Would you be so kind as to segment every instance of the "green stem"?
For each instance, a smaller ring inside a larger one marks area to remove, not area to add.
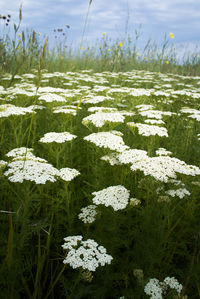
[[[56,279],[53,283],[50,289],[47,294],[44,298],[45,299],[47,299],[52,292],[56,284],[59,280],[66,267],[66,265],[64,265],[62,269],[58,275]]]

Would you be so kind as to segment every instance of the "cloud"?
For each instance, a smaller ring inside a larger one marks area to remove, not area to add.
[[[134,33],[134,29],[138,28],[138,24],[142,24],[143,39],[151,38],[162,42],[165,32],[173,32],[175,36],[174,42],[179,43],[183,41],[198,41],[200,20],[200,1],[194,0],[117,0],[93,0],[90,7],[87,25],[85,35],[88,39],[94,40],[100,36],[102,32],[107,32],[107,34],[113,38],[121,38],[125,33],[127,26],[130,34]],[[62,28],[66,24],[70,24],[69,38],[77,40],[81,37],[86,16],[88,10],[89,0],[22,0],[0,0],[0,9],[1,13],[12,14],[12,22],[18,22],[19,7],[21,2],[23,3],[22,10],[23,14],[22,27],[26,26],[51,35],[54,28]]]

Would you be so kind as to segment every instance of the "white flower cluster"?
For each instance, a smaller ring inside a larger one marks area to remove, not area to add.
[[[151,96],[152,92],[154,92],[154,89],[146,89],[140,88],[136,89],[132,88],[131,90],[130,88],[130,95],[138,97],[139,96]]]
[[[34,110],[34,106],[26,107],[20,107],[10,104],[3,104],[5,105],[0,105],[0,118],[12,116],[10,115],[16,115],[16,116],[20,115],[24,115],[28,113],[37,113]]]
[[[144,122],[148,124],[155,124],[160,125],[161,124],[165,124],[164,121],[163,121],[160,119],[146,119]]]
[[[176,196],[182,199],[183,198],[187,195],[190,196],[191,193],[186,189],[184,188],[178,188],[180,189],[173,190],[169,190],[165,192],[166,194],[172,196],[170,197],[174,197]]]
[[[133,164],[138,162],[139,161],[143,160],[144,161],[149,158],[146,151],[145,150],[133,149],[129,149],[131,150],[127,150],[118,155],[117,157],[121,163],[125,164],[129,164],[129,163]]]
[[[175,289],[179,295],[181,292],[183,287],[178,281],[178,280],[173,277],[166,277],[163,282],[172,289]]]
[[[183,108],[182,107],[181,112],[184,113],[191,114],[187,117],[195,119],[197,119],[195,120],[200,121],[200,111],[192,108],[185,108],[187,107]]]
[[[138,129],[138,133],[143,136],[147,136],[156,135],[163,137],[164,136],[168,137],[168,133],[166,128],[153,125],[149,125],[140,123],[128,122],[127,125],[131,127],[137,127]]]
[[[59,170],[59,174],[58,176],[63,180],[67,182],[71,181],[72,180],[77,176],[80,175],[80,172],[75,169],[73,169],[65,167],[66,168],[63,168]]]
[[[74,116],[76,116],[77,113],[77,107],[72,105],[68,105],[64,106],[60,106],[53,109],[53,113],[57,114],[59,113],[70,114]],[[80,107],[78,108],[79,110],[80,108]]]
[[[144,291],[146,294],[152,296],[149,298],[154,299],[160,299],[164,298],[162,296],[162,286],[160,284],[159,280],[155,278],[151,278],[153,279],[150,279],[148,283],[145,286]]]
[[[152,105],[148,105],[143,104],[135,106],[139,111],[143,111],[152,109],[154,107]]]
[[[116,153],[112,153],[108,155],[106,155],[100,158],[102,160],[108,162],[111,166],[115,165],[119,165],[123,164],[119,161],[118,156],[118,154]]]
[[[51,93],[47,93],[49,94],[44,94],[39,97],[38,99],[39,101],[43,101],[47,103],[54,102],[66,102],[66,99],[63,97],[59,95]]]
[[[100,266],[105,266],[106,264],[110,264],[113,258],[112,256],[107,254],[106,250],[103,246],[99,246],[98,243],[91,239],[84,241],[82,236],[69,236],[65,238],[64,239],[65,243],[62,246],[64,250],[67,250],[67,254],[63,262],[64,264],[68,264],[74,269],[79,268],[86,269],[93,272]]]
[[[113,100],[111,97],[107,96],[90,96],[92,97],[83,99],[83,104],[97,104],[105,101],[107,100],[111,101],[109,100]]]
[[[190,175],[194,176],[196,175],[200,175],[200,169],[196,166],[191,165],[187,165],[184,161],[179,160],[179,159],[167,156],[160,156],[158,157],[148,157],[144,160],[141,160],[135,163],[131,166],[131,170],[133,171],[140,170],[144,172],[144,175],[150,175],[154,177],[156,179],[160,181],[167,182],[169,178],[176,178],[176,172],[181,173],[186,175]]]
[[[113,131],[109,132],[105,132],[93,133],[85,137],[84,136],[84,140],[88,141],[95,144],[96,146],[110,149],[118,152],[122,152],[127,149],[129,148],[129,147],[125,145],[123,140],[122,137],[117,135],[116,131]]]
[[[144,175],[151,175],[156,179],[160,181],[167,182],[171,182],[171,178],[176,180],[176,172],[182,174],[195,176],[196,175],[200,175],[200,170],[197,166],[191,165],[187,165],[185,162],[173,157],[166,156],[166,153],[169,154],[171,153],[167,151],[165,153],[165,149],[160,148],[157,153],[161,156],[155,157],[149,157],[146,151],[143,150],[133,149],[126,150],[121,153],[114,156],[113,158],[111,157],[113,164],[127,164],[131,163],[131,170],[134,171],[139,170],[144,172]],[[107,157],[103,159],[109,161]]]
[[[128,204],[130,193],[131,192],[124,187],[125,186],[118,185],[116,186],[111,186],[109,187],[96,192],[93,192],[92,195],[96,196],[92,199],[95,204],[97,205],[102,204],[106,206],[106,207],[111,206],[115,211],[123,209],[125,209]]]
[[[154,278],[149,280],[144,289],[144,291],[147,295],[152,296],[149,298],[154,299],[162,299],[163,297],[162,295],[164,294],[165,295],[167,291],[168,288],[174,289],[178,294],[179,296],[181,292],[183,287],[174,277],[166,277],[163,282],[160,282],[158,279]]]
[[[50,133],[46,133],[39,141],[39,142],[46,143],[50,143],[54,142],[59,143],[63,143],[67,141],[70,141],[78,136],[71,134],[68,132],[59,132],[61,133],[53,132],[48,132]]]
[[[67,168],[63,168],[59,170],[54,167],[45,160],[35,156],[36,155],[32,154],[33,149],[29,148],[21,147],[23,148],[17,148],[11,151],[6,155],[9,157],[13,157],[12,161],[6,165],[10,168],[3,174],[12,182],[17,182],[22,183],[24,180],[33,181],[37,184],[44,184],[48,181],[55,182],[57,178],[59,178],[65,181],[70,181],[78,175],[81,174],[75,169]]]
[[[130,206],[137,206],[141,204],[141,200],[140,200],[136,198],[131,198],[130,201]]]
[[[93,223],[95,220],[95,218],[97,214],[96,208],[97,209],[96,205],[90,205],[86,207],[81,209],[81,213],[78,216],[78,218],[82,220],[85,223]]]
[[[2,160],[0,160],[0,169],[5,167],[7,164],[7,162]]]
[[[170,95],[171,94],[161,91],[157,91],[153,93],[155,94],[153,95],[158,96],[162,96],[169,97]]]
[[[183,89],[181,90],[176,90],[171,92],[171,94],[176,95],[185,95],[189,97],[196,98],[200,98],[200,94],[199,93],[191,92]]]
[[[89,107],[88,110],[88,112],[94,113],[95,112],[115,112],[118,110],[115,108],[108,107],[104,107],[92,106],[94,107]]]
[[[109,113],[105,112],[97,112],[95,113],[90,115],[84,118],[83,117],[82,124],[84,125],[88,125],[86,124],[91,123],[97,127],[102,127],[106,122],[119,123],[123,123],[125,118],[124,117],[121,113],[117,112],[113,112]]]
[[[156,150],[156,155],[159,156],[168,156],[172,154],[172,152],[168,151],[164,148],[158,148],[160,149]]]
[[[138,113],[142,116],[150,118],[154,118],[160,120],[162,119],[162,111],[156,110],[144,110],[146,111],[141,111]]]

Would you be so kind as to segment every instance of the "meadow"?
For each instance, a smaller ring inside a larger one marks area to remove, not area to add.
[[[135,48],[118,41],[108,48],[106,36],[101,40],[98,54],[83,49],[72,55],[61,44],[53,51],[48,48],[48,38],[39,44],[37,32],[19,33],[21,19],[15,27],[15,39],[10,42],[8,35],[0,44],[2,53],[0,85],[0,189],[1,205],[0,209],[1,235],[0,257],[2,262],[0,270],[1,298],[12,298],[45,299],[50,298],[93,299],[181,298],[195,299],[200,297],[200,228],[199,224],[200,212],[199,196],[200,192],[200,90],[199,61],[194,55],[181,64],[174,60],[175,56],[163,46],[163,52],[156,51],[150,45],[140,56]]]

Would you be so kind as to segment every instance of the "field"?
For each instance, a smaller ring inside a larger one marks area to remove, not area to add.
[[[173,73],[165,73],[136,70],[117,72],[85,70],[74,72],[50,72],[40,68],[29,73],[15,74],[5,74],[1,75],[0,98],[0,119],[1,137],[0,150],[1,242],[0,253],[2,264],[0,272],[1,288],[1,298],[43,298],[71,298],[75,299],[110,298],[186,298],[195,299],[200,297],[200,229],[199,225],[200,213],[199,193],[200,187],[200,77],[184,76]]]

